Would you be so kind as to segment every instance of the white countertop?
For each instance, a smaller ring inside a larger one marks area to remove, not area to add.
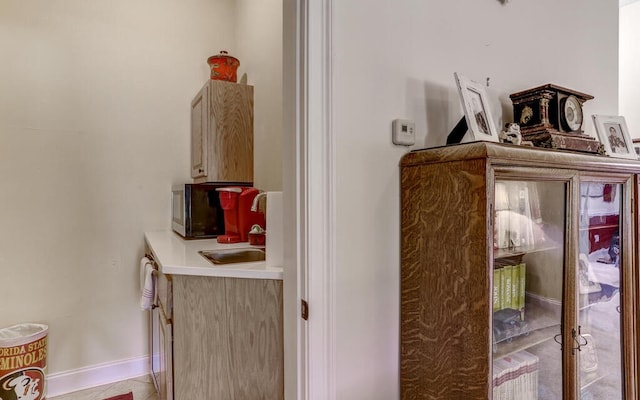
[[[267,267],[265,261],[216,265],[210,262],[197,252],[201,250],[212,250],[253,247],[246,242],[231,244],[220,244],[214,239],[205,239],[185,240],[173,231],[167,230],[163,231],[145,232],[145,240],[161,272],[165,274],[219,277],[249,278],[254,279],[271,279],[282,280],[283,272],[281,267]]]

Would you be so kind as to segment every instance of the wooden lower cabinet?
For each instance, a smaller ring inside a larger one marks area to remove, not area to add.
[[[240,400],[275,400],[284,398],[283,334],[282,321],[283,316],[282,281],[274,280],[230,278],[172,275],[173,295],[173,400],[211,399]]]
[[[400,377],[401,399],[491,399],[495,400],[562,399],[601,400],[638,398],[638,325],[638,196],[640,161],[487,142],[476,142],[411,152],[401,160],[401,246]]]

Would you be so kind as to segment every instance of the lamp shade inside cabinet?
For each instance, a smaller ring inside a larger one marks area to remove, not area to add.
[[[401,281],[400,362],[402,399],[637,399],[637,325],[638,243],[637,198],[640,161],[487,142],[476,142],[410,152],[401,161]]]

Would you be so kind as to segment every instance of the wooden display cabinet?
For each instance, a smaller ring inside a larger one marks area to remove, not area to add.
[[[640,176],[640,162],[592,155],[485,142],[477,142],[410,152],[401,160],[401,399],[637,399],[637,373],[638,241],[637,199]]]

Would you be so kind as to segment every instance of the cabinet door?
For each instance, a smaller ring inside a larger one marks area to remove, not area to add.
[[[208,164],[207,161],[207,147],[208,143],[207,132],[207,111],[206,109],[208,101],[208,85],[205,85],[196,96],[191,103],[191,178],[206,177]]]
[[[493,378],[492,383],[493,399],[561,399],[566,395],[563,368],[563,335],[564,285],[566,270],[566,247],[569,209],[566,205],[571,186],[569,181],[544,181],[497,179],[495,183],[494,217],[493,314],[492,334],[493,340]]]
[[[150,361],[150,370],[152,379],[156,390],[160,393],[161,382],[160,381],[161,376],[160,371],[161,371],[160,360],[160,335],[159,331],[160,319],[158,316],[159,310],[156,305],[149,313],[149,322],[150,337],[149,341]]]
[[[159,335],[158,341],[159,349],[159,356],[158,365],[159,363],[158,396],[159,400],[173,400],[173,366],[172,325],[168,321],[161,307],[159,307],[158,317]]]
[[[621,301],[622,285],[629,262],[625,262],[624,242],[628,241],[624,226],[630,226],[630,221],[625,221],[624,205],[630,194],[624,190],[630,186],[612,181],[603,180],[594,182],[582,182],[580,187],[579,236],[579,253],[577,279],[579,359],[579,384],[581,399],[623,399],[623,371],[622,340],[623,336],[622,311],[625,307]]]
[[[254,279],[190,276],[173,276],[174,300],[175,400],[251,399],[282,400],[284,396],[284,379],[282,317],[282,281]]]

